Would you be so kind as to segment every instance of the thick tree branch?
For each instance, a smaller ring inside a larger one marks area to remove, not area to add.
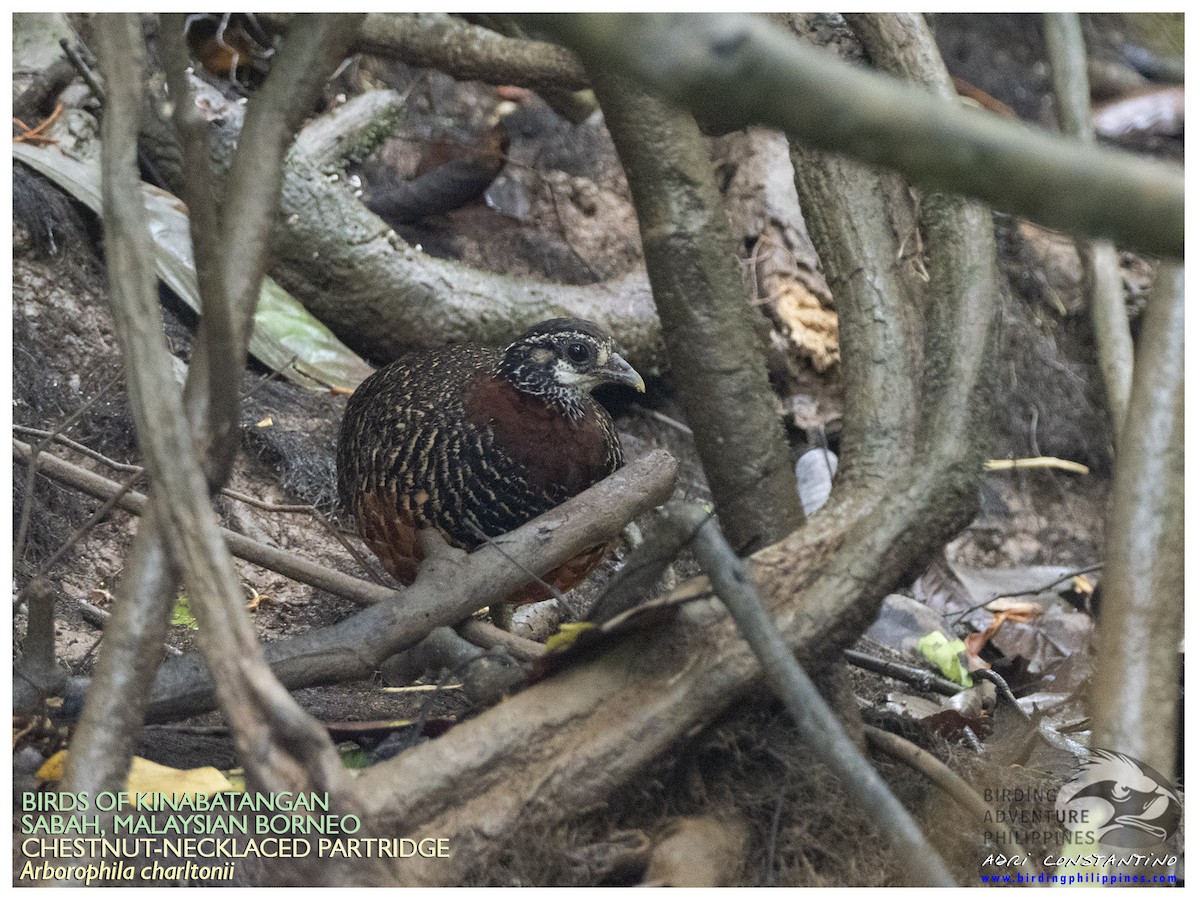
[[[576,50],[636,76],[643,84],[707,121],[731,128],[755,123],[779,127],[810,145],[899,171],[915,185],[977,197],[996,207],[1075,234],[1109,237],[1123,245],[1179,258],[1183,252],[1183,175],[1179,170],[1119,152],[1089,148],[916,92],[886,76],[853,68],[803,44],[763,19],[737,14],[590,14],[582,15],[538,15],[534,19]]]
[[[661,450],[635,460],[585,493],[517,530],[457,562],[453,557],[428,566],[413,587],[397,592],[332,571],[227,531],[221,531],[232,552],[296,579],[373,606],[333,626],[266,645],[264,654],[280,679],[290,689],[370,677],[385,658],[418,642],[435,627],[457,624],[498,596],[509,594],[530,580],[525,570],[545,572],[584,549],[607,542],[631,520],[668,499],[673,487],[677,463]],[[194,654],[168,661],[159,672],[147,717],[155,722],[179,718],[212,709],[214,702],[212,679],[203,660]],[[119,486],[46,454],[43,458],[45,475],[64,480],[97,497]],[[77,679],[69,688],[66,700],[69,709],[89,684]],[[144,509],[145,498],[130,493],[120,503],[134,513]],[[512,649],[518,656],[527,656],[533,649],[517,644]],[[22,450],[14,440],[14,455],[22,457]]]
[[[1184,568],[1184,334],[1185,300],[1183,267],[1161,265],[1143,319],[1127,418],[1119,445],[1106,542],[1104,597],[1096,649],[1097,666],[1091,690],[1094,722],[1092,744],[1136,756],[1169,779],[1175,775],[1176,733],[1179,726],[1180,666],[1179,642],[1183,636]]]
[[[978,204],[954,195],[936,193],[926,196],[921,203],[926,249],[930,260],[926,302],[922,426],[923,450],[951,442],[954,452],[965,460],[980,456],[980,413],[984,406],[973,377],[980,367],[995,317],[976,313],[982,297],[989,309],[994,309],[999,295],[994,235],[990,212]],[[847,17],[875,65],[894,75],[913,81],[946,104],[957,104],[956,94],[935,42],[922,16],[914,14],[855,14]]]
[[[241,605],[238,583],[208,502],[208,484],[195,457],[182,399],[175,386],[163,337],[155,277],[135,161],[141,73],[141,36],[137,20],[124,15],[99,20],[109,97],[104,121],[103,188],[110,284],[116,329],[123,347],[131,405],[153,490],[154,530],[187,583],[202,625],[200,638],[250,783],[259,790],[325,789],[337,808],[347,808],[346,776],[327,734],[301,711],[265,667],[254,631]],[[356,866],[349,877],[373,879],[384,874],[379,866]],[[240,373],[246,354],[243,346],[216,348],[212,360],[222,351],[235,358]],[[68,784],[79,781],[84,753],[71,756]],[[143,681],[128,699],[139,708],[146,686]],[[131,592],[155,580],[131,582]],[[142,658],[151,656],[149,646],[137,648]],[[142,549],[157,549],[149,538]],[[327,866],[314,878],[333,873]],[[165,593],[156,598],[165,611]]]
[[[142,43],[135,18],[123,16],[101,20],[109,98],[104,125],[104,193],[109,271],[116,330],[123,344],[132,410],[153,491],[150,502],[162,523],[161,532],[171,558],[176,560],[195,599],[202,626],[200,633],[209,663],[216,675],[223,707],[252,780],[262,789],[286,789],[308,779],[268,758],[272,742],[268,701],[286,711],[294,702],[277,685],[247,684],[245,678],[262,654],[240,602],[240,589],[208,503],[207,485],[195,459],[181,399],[175,387],[162,334],[162,322],[135,161],[140,69],[137,47]],[[335,789],[344,777],[331,744],[324,753],[322,782]]]
[[[766,679],[794,719],[802,739],[818,759],[837,775],[846,791],[878,825],[895,850],[911,884],[955,885],[954,881],[941,858],[927,842],[917,825],[845,732],[841,724],[802,667],[764,609],[746,566],[732,551],[714,520],[698,504],[676,501],[666,508],[667,517],[679,535],[689,540],[716,593],[730,613],[741,634],[763,666]]]
[[[408,350],[462,342],[496,345],[510,341],[514,331],[555,316],[573,316],[602,323],[617,336],[627,358],[641,370],[653,372],[659,368],[661,335],[647,278],[639,271],[597,285],[577,286],[512,278],[429,257],[409,246],[347,190],[341,180],[333,180],[295,148],[285,160],[280,214],[273,237],[279,280],[346,343],[372,359],[389,360]],[[195,93],[222,115],[212,126],[212,153],[217,169],[227,166],[236,148],[242,125],[243,111],[206,86],[193,82]],[[156,132],[146,148],[166,170],[171,154],[163,149],[172,138]]]
[[[876,172],[852,160],[810,149],[792,141],[791,150],[796,186],[804,216],[837,308],[841,366],[846,411],[836,494],[856,485],[874,484],[872,490],[882,491],[897,471],[909,462],[918,428],[918,381],[922,352],[917,291],[905,274],[901,239],[916,243],[917,222],[905,185],[894,175]]]
[[[576,91],[589,87],[583,68],[574,55],[557,44],[506,37],[493,31],[445,14],[368,14],[356,45],[359,50],[379,56],[398,59],[411,66],[437,69],[459,80],[475,80],[498,85],[517,85],[536,90],[550,89]]]
[[[766,371],[765,354],[754,328],[753,313],[739,272],[727,219],[699,130],[691,116],[637,90],[629,81],[595,70],[593,82],[634,197],[645,258],[664,331],[670,365],[724,529],[741,552],[757,549],[787,534],[803,520],[793,471]]]
[[[99,655],[93,677],[99,688],[86,702],[75,733],[63,786],[68,791],[93,793],[123,790],[147,695],[146,687],[158,664],[168,625],[168,596],[179,573],[158,537],[159,517],[153,512],[144,522],[127,557],[124,575],[119,582],[111,636]],[[140,95],[141,39],[138,34],[128,60],[123,42],[130,36],[125,17],[104,17],[98,30],[114,96],[104,119],[105,196],[120,195],[120,185],[136,157],[136,144],[125,137]],[[145,270],[147,240],[141,209],[126,198],[117,201],[118,224],[112,224],[107,243],[111,282],[121,289],[156,297],[154,269]],[[134,198],[141,196],[135,185]]]

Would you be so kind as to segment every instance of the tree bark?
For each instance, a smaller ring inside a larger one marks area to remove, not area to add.
[[[646,263],[663,329],[671,369],[725,533],[740,554],[757,549],[791,532],[803,519],[775,398],[767,378],[765,356],[756,332],[746,289],[739,273],[727,219],[698,127],[692,118],[614,76],[594,71],[595,90],[628,178],[636,207]]]
[[[458,342],[503,345],[524,328],[553,317],[566,316],[594,320],[615,334],[626,358],[646,375],[659,373],[661,332],[646,277],[640,270],[598,285],[576,286],[513,278],[430,257],[408,245],[341,183],[313,164],[301,150],[294,149],[284,161],[281,205],[272,240],[277,280],[348,345],[373,360],[387,362],[406,351]],[[228,168],[242,131],[243,109],[194,79],[193,89],[219,116],[211,131],[211,154],[218,174]],[[168,180],[177,181],[181,172],[174,135],[151,117],[144,122],[145,148]]]
[[[742,14],[541,14],[533,18],[581,53],[591,53],[710,124],[730,129],[756,123],[780,128],[808,145],[897,170],[916,186],[973,196],[993,206],[1075,234],[1113,238],[1123,246],[1181,258],[1183,250],[1184,185],[1182,171],[1125,153],[1080,147],[1076,143],[927,96],[883,75],[843,64],[759,18]]]
[[[1105,590],[1096,648],[1097,666],[1091,688],[1094,723],[1092,745],[1121,751],[1142,760],[1170,780],[1174,777],[1179,714],[1184,588],[1184,280],[1182,267],[1163,264],[1159,270],[1143,320],[1127,420],[1120,440],[1106,540]]]

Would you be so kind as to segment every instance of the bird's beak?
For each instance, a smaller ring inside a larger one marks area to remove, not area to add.
[[[644,394],[646,390],[645,382],[638,372],[622,357],[618,354],[612,353],[609,357],[606,365],[597,372],[604,380],[626,385]]]

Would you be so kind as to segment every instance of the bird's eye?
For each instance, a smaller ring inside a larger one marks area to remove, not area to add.
[[[567,345],[567,356],[570,361],[579,364],[587,362],[592,356],[591,348],[587,344],[580,342],[573,342]]]

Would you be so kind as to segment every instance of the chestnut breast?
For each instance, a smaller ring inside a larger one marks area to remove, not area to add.
[[[584,490],[618,469],[622,463],[620,444],[608,413],[590,396],[584,399],[584,414],[578,419],[571,419],[558,408],[537,397],[518,390],[505,380],[483,372],[468,385],[464,400],[464,410],[469,426],[490,433],[492,446],[524,470],[527,482],[534,490],[565,499]]]

